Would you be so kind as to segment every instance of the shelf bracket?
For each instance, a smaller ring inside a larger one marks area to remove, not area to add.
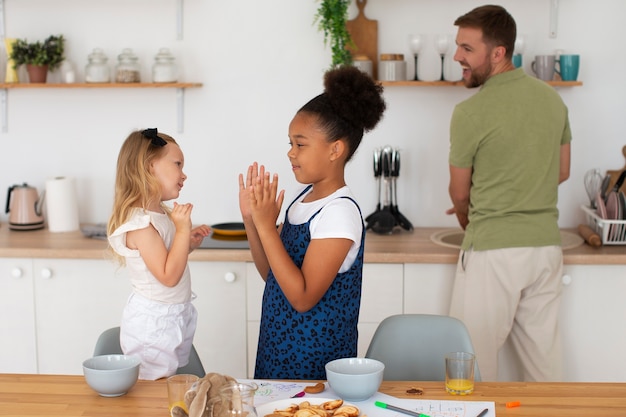
[[[8,133],[8,111],[7,98],[8,94],[7,93],[7,89],[0,89],[0,107],[1,129],[3,133]]]
[[[5,21],[4,4],[4,0],[0,0],[0,39],[4,39],[5,37]]]
[[[176,24],[177,28],[177,40],[183,40],[183,0],[176,0],[177,2],[177,20]],[[1,3],[2,0],[0,0]]]
[[[184,94],[185,88],[176,88],[177,108],[177,132],[182,133],[184,129]]]
[[[558,26],[559,4],[559,0],[550,0],[550,19],[549,38],[557,38]]]

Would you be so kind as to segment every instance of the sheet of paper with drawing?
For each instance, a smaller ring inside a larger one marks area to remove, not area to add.
[[[495,417],[495,403],[486,401],[438,400],[418,399],[402,399],[378,393],[367,402],[368,404],[360,407],[364,414],[394,417],[406,417],[407,413],[399,412],[388,408],[383,410],[379,407],[372,409],[369,404],[372,400],[377,401],[422,415],[430,417],[477,417],[486,409],[488,411],[480,417]]]

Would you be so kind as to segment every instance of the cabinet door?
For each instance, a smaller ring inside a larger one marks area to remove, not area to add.
[[[124,270],[112,261],[84,259],[35,259],[33,265],[38,357],[40,373],[57,374],[82,374],[82,361],[92,356],[96,341],[101,332],[111,327],[119,326],[123,308],[130,293],[130,285]]]
[[[0,259],[0,373],[37,373],[35,322],[35,310],[33,292],[32,259],[26,258],[20,258],[12,259]]]
[[[401,314],[403,310],[403,301],[402,297],[403,285],[403,264],[368,263],[364,265],[361,303],[358,328],[359,329],[358,356],[363,357],[366,353],[374,333],[379,324],[383,319],[392,315]]]
[[[247,274],[246,281],[246,294],[247,316],[247,378],[253,378],[255,365],[260,323],[262,304],[262,297],[265,283],[256,269],[255,264],[249,261],[246,265]]]
[[[404,312],[408,314],[432,314],[447,315],[449,311],[450,302],[456,267],[456,264],[405,264],[404,277]]]
[[[603,381],[624,382],[626,377],[626,361],[620,359],[626,350],[626,265],[566,265],[562,300],[560,320],[563,345],[564,381],[582,381],[599,382]]]
[[[192,287],[197,297],[194,303],[198,311],[198,324],[194,340],[194,344],[202,361],[206,372],[216,372],[229,375],[238,378],[246,377],[246,271],[246,266],[244,262],[236,263],[214,262],[190,262],[190,267],[192,278]]]

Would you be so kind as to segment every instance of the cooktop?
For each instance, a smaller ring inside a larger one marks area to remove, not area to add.
[[[229,236],[217,235],[213,233],[204,238],[198,249],[249,249],[249,244],[247,239],[244,235],[243,237],[237,236]]]

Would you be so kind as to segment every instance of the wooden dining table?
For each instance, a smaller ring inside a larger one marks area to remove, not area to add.
[[[494,401],[497,416],[534,417],[572,417],[587,416],[602,417],[626,417],[626,383],[569,383],[565,382],[543,383],[521,382],[476,382],[473,394],[461,397],[452,396],[446,393],[443,382],[383,381],[379,392],[400,398],[439,400]],[[0,374],[0,416],[48,416],[119,417],[168,417],[167,388],[165,380],[151,381],[140,380],[127,394],[119,397],[101,397],[90,388],[82,375]],[[506,402],[520,402],[519,407],[507,408]],[[414,391],[423,391],[415,395]]]

